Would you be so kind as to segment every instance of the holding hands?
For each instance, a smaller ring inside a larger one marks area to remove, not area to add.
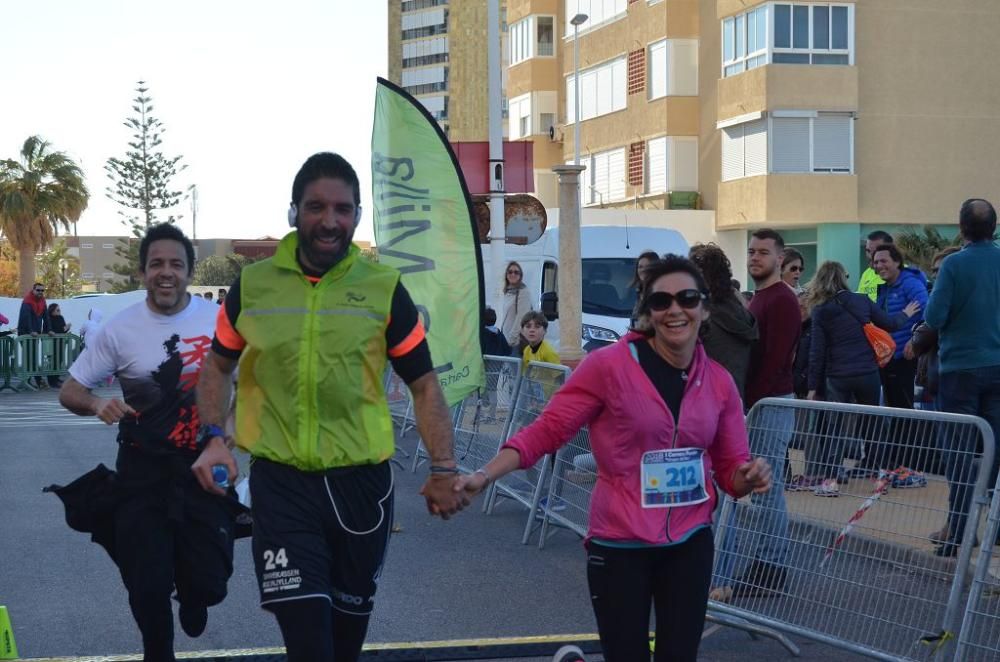
[[[430,474],[419,493],[425,497],[428,511],[431,515],[436,515],[446,520],[471,503],[469,497],[459,485],[464,478],[458,475],[458,470],[452,461],[451,466],[432,465]]]

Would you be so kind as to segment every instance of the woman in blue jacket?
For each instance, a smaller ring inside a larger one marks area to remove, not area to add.
[[[894,244],[885,244],[875,248],[873,255],[873,267],[885,283],[878,286],[876,304],[890,315],[894,315],[912,302],[916,302],[922,309],[928,302],[927,278],[916,268],[903,266],[903,255]],[[910,323],[892,333],[896,348],[893,358],[881,371],[884,398],[886,406],[909,409],[913,408],[917,361],[904,357],[904,348],[911,339],[913,328],[924,320],[922,312],[912,317]],[[890,430],[889,438],[895,441],[887,447],[887,454],[880,468],[898,471],[897,487],[924,487],[926,480],[911,469],[926,462],[926,458],[917,457],[916,447],[906,445],[900,433],[902,429]]]
[[[826,385],[826,400],[834,402],[851,402],[875,406],[879,404],[880,376],[874,353],[862,327],[870,322],[888,331],[911,326],[913,317],[919,313],[920,305],[913,303],[905,306],[893,315],[889,315],[866,296],[851,292],[848,287],[846,271],[840,263],[827,261],[822,264],[808,287],[808,303],[812,325],[808,372],[808,399],[816,400],[821,386]],[[807,475],[814,478],[816,495],[836,497],[839,493],[837,477],[842,461],[844,440],[848,435],[846,429],[832,433],[833,442],[826,449],[807,449]]]

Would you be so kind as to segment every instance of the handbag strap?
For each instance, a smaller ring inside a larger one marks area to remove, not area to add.
[[[842,292],[846,292],[846,290],[841,290],[841,292],[838,292],[833,299],[857,321],[863,326],[866,324],[856,315],[841,301],[839,297]]]

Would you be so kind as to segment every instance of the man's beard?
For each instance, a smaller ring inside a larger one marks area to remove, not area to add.
[[[762,273],[759,275],[750,274],[753,281],[757,284],[764,282],[770,279],[777,274],[779,274],[779,280],[780,276],[779,268],[776,266],[765,273]]]
[[[306,266],[321,272],[325,272],[341,261],[347,255],[353,236],[353,232],[345,233],[339,228],[328,230],[317,228],[307,235],[299,229],[300,239],[299,247],[302,255],[308,263]],[[335,252],[324,250],[316,245],[316,240],[322,238],[329,238],[339,241]]]

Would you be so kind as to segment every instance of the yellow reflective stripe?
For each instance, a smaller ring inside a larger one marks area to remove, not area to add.
[[[386,319],[385,317],[376,313],[369,311],[354,309],[327,309],[314,311],[318,315],[335,315],[356,316],[369,318],[378,321],[382,321]],[[311,313],[307,308],[270,308],[268,309],[258,309],[242,310],[241,314],[251,316],[292,314],[303,315]]]

